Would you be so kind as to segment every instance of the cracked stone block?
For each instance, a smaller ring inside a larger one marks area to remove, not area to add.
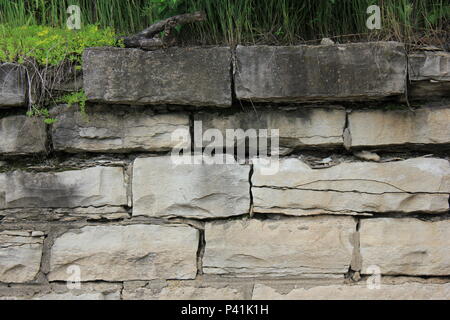
[[[353,285],[326,285],[310,287],[298,287],[284,288],[279,285],[268,285],[256,283],[253,294],[252,300],[446,300],[450,299],[450,283],[439,284],[408,283],[393,285],[383,283],[379,289],[372,289],[368,288],[367,284]]]
[[[28,117],[26,116],[10,116],[0,119],[0,155],[5,156],[13,156],[43,153],[46,151],[47,137],[46,126],[42,119]]]
[[[435,52],[429,51],[410,53],[408,57],[409,79],[411,83],[410,94],[411,98],[422,98],[435,96],[450,96],[450,52],[438,51]]]
[[[207,158],[201,163],[177,164],[169,157],[152,157],[150,158],[139,158],[135,160],[133,167],[133,216],[165,217],[163,218],[177,217],[196,218],[201,219],[236,216],[249,213],[250,203],[250,185],[249,180],[250,166],[237,164],[210,164],[205,161],[217,160],[213,158]],[[190,156],[182,159],[191,160]]]
[[[84,89],[89,100],[93,102],[116,104],[148,105],[159,104],[167,104],[230,107],[232,103],[231,80],[230,71],[231,51],[230,47],[214,47],[210,48],[171,48],[163,50],[145,51],[138,49],[108,48],[91,48],[84,51],[83,62]]]
[[[182,225],[145,225],[112,226],[90,226],[77,230],[71,230],[56,238],[51,248],[50,271],[48,277],[50,281],[65,281],[67,277],[66,268],[71,265],[76,265],[80,267],[82,281],[120,281],[166,279],[194,279],[197,273],[197,254],[199,239],[199,233],[196,229]]]
[[[358,148],[367,147],[387,147],[391,146],[400,147],[437,147],[443,145],[450,145],[450,107],[421,108],[413,112],[406,110],[363,110],[353,111],[349,116],[349,126],[352,139],[352,147]]]
[[[313,46],[306,45],[298,46],[238,46],[236,50],[237,63],[235,75],[236,89],[236,95],[238,99],[256,102],[291,102],[336,101],[361,101],[404,95],[407,75],[407,68],[406,55],[403,44],[394,42],[374,42],[372,43],[359,43]]]
[[[205,251],[203,261],[203,273],[208,274],[243,277],[273,277],[296,276],[316,278],[341,277],[348,271],[352,259],[353,243],[353,235],[356,231],[356,222],[350,217],[308,217],[279,220],[258,220],[254,219],[241,221],[213,222],[205,224]]]
[[[65,106],[60,106],[55,110],[57,122],[52,127],[52,138],[55,150],[73,153],[82,152],[103,152],[114,153],[137,152],[165,152],[170,151],[177,146],[190,149],[190,139],[181,145],[178,140],[172,138],[172,134],[178,130],[184,130],[189,138],[189,114],[176,113],[166,114],[155,114],[152,110],[135,107],[116,107],[112,110],[110,106],[88,106],[86,115],[81,114],[76,108],[69,108]]]
[[[25,69],[21,66],[9,63],[0,64],[0,108],[5,107],[13,107],[24,106],[26,103],[26,78]]]
[[[171,281],[167,283],[156,284],[148,283],[144,286],[135,285],[132,283],[125,283],[123,293],[123,300],[245,300],[245,295],[244,294],[246,289],[244,285],[233,283],[223,283],[221,284],[208,282],[184,281]]]
[[[293,215],[342,214],[391,213],[446,213],[449,209],[450,179],[450,164],[447,160],[430,158],[416,158],[403,161],[380,163],[356,162],[344,163],[325,169],[312,169],[304,162],[298,159],[282,159],[279,163],[279,172],[275,175],[269,176],[261,174],[262,167],[256,164],[252,181],[252,189],[255,213],[273,213]]]
[[[279,110],[275,111],[267,110],[261,110],[228,114],[222,114],[203,112],[196,113],[194,116],[194,121],[201,121],[201,129],[200,134],[204,134],[207,130],[218,129],[224,138],[225,146],[240,145],[245,143],[245,135],[239,136],[236,140],[234,135],[227,134],[227,130],[235,131],[241,129],[246,132],[248,137],[258,137],[263,136],[259,130],[264,129],[270,130],[275,129],[279,130],[279,146],[282,148],[297,149],[312,148],[332,148],[343,147],[343,136],[346,120],[346,112],[344,108],[336,106],[330,106],[326,108],[316,107],[307,107],[299,109],[289,110]],[[209,145],[212,141],[207,139],[203,139],[203,147]],[[259,131],[253,136],[249,134],[254,134],[248,129],[254,129]],[[257,138],[253,138],[255,143]]]
[[[362,220],[360,227],[360,250],[362,258],[362,274],[367,273],[367,268],[374,265],[378,267],[383,275],[450,276],[450,221],[446,220],[440,221],[423,221],[411,218],[399,219],[381,218],[383,219],[376,219]]]
[[[0,187],[0,209],[19,208],[62,208],[114,206],[123,206],[127,205],[127,196],[123,168],[119,167],[94,167],[86,169],[57,172],[43,172],[39,173],[22,171],[17,171],[0,174],[0,182],[5,180],[5,184]]]
[[[9,283],[23,283],[33,281],[37,275],[40,269],[41,260],[44,238],[44,234],[40,232],[26,231],[0,231],[0,282]]]

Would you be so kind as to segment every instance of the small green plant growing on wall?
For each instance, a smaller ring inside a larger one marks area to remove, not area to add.
[[[51,117],[50,113],[47,108],[42,108],[38,106],[34,105],[32,105],[30,109],[26,114],[29,117],[43,117],[44,119],[44,123],[48,124],[52,124],[56,122],[57,121],[55,118]]]
[[[79,107],[80,112],[82,115],[87,117],[86,109],[86,105],[87,97],[84,91],[82,90],[77,92],[66,95],[65,96],[61,98],[60,102],[67,103],[68,107],[72,107],[74,105],[78,105]]]

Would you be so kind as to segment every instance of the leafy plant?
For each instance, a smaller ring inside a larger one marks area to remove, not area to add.
[[[111,28],[101,29],[97,26],[91,25],[85,27],[80,31],[49,27],[45,26],[28,26],[14,27],[7,25],[0,25],[0,62],[11,62],[24,63],[26,59],[33,59],[39,65],[44,66],[46,65],[55,66],[66,60],[70,61],[79,65],[82,59],[82,54],[85,48],[96,46],[116,46],[120,45],[116,38],[115,32]]]
[[[87,97],[84,91],[82,89],[81,91],[73,93],[66,95],[60,99],[60,102],[67,103],[69,107],[71,107],[76,104],[79,106],[80,112],[82,115],[87,116],[86,109],[86,105]]]
[[[56,119],[51,117],[50,112],[49,113],[48,109],[39,107],[40,106],[32,105],[30,109],[26,114],[29,117],[43,117],[44,119],[44,123],[48,124],[52,124],[56,122],[58,120]]]

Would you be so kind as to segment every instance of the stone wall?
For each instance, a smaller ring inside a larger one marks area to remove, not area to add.
[[[450,299],[450,99],[450,53],[426,51],[406,53],[402,44],[390,42],[336,45],[281,47],[259,46],[242,47],[178,48],[149,52],[136,49],[92,48],[84,52],[84,89],[90,102],[84,115],[74,106],[59,105],[50,110],[57,122],[46,126],[41,119],[25,117],[28,93],[26,74],[20,66],[0,65],[0,194],[0,299]],[[196,164],[174,164],[170,153],[176,146],[195,152],[195,123],[201,122],[200,135],[211,128],[224,135],[227,129],[279,129],[279,169],[275,175],[264,175],[262,165],[247,158],[224,164],[211,164],[208,157]],[[187,132],[190,138],[180,142],[173,139],[175,132]],[[81,284],[73,283],[80,275]]]

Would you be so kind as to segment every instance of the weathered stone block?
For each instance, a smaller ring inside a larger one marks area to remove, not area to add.
[[[402,44],[393,42],[374,42],[372,43],[357,43],[338,45],[306,46],[251,46],[247,47],[238,46],[236,51],[237,61],[235,81],[236,85],[236,94],[238,99],[253,101],[292,102],[319,101],[363,100],[376,99],[404,94],[407,72],[406,54]]]
[[[46,151],[47,135],[45,123],[41,119],[24,116],[10,116],[0,119],[0,155],[7,156],[27,155],[28,154],[42,153]]]
[[[450,221],[446,220],[442,221],[423,221],[416,219],[394,219],[385,218],[381,219],[370,219],[361,221],[360,232],[360,248],[362,259],[362,273],[364,274],[369,266],[375,265],[379,267],[382,274],[389,275],[431,275],[448,276],[450,273]]]
[[[432,80],[435,81],[450,81],[450,53],[446,52],[438,52],[424,51],[419,53],[412,53],[408,55],[409,79],[412,81]]]
[[[343,163],[327,169],[312,169],[305,163],[298,159],[286,159],[280,161],[278,174],[271,176],[261,175],[261,166],[255,164],[255,170],[252,179],[252,190],[254,201],[254,212],[261,213],[278,213],[292,215],[334,214],[383,213],[397,212],[444,213],[449,210],[450,176],[450,164],[447,160],[428,158],[417,158],[404,161],[381,163],[369,163],[365,162]]]
[[[12,107],[21,106],[25,105],[26,101],[26,76],[24,68],[18,65],[7,63],[3,64],[0,64],[0,107]]]
[[[190,148],[190,140],[182,146],[179,145],[179,141],[172,139],[172,133],[177,130],[184,130],[189,133],[189,115],[180,113],[168,114],[154,114],[152,110],[132,107],[123,108],[117,107],[113,109],[109,106],[90,106],[87,110],[87,115],[83,115],[74,108],[69,108],[61,106],[55,111],[57,115],[57,122],[53,125],[52,136],[55,150],[74,153],[79,152],[107,152],[115,153],[149,151],[154,152],[164,152],[172,150],[175,146]]]
[[[344,108],[330,106],[329,108],[312,107],[293,110],[278,110],[274,111],[266,110],[257,110],[257,112],[241,112],[227,115],[214,113],[201,112],[194,115],[195,121],[201,121],[203,132],[210,129],[219,129],[227,145],[234,145],[234,140],[237,145],[245,143],[245,138],[239,137],[236,141],[233,135],[227,135],[226,129],[234,131],[238,129],[246,131],[250,129],[260,130],[261,129],[267,129],[270,136],[270,130],[275,129],[279,129],[279,147],[292,149],[311,148],[334,148],[343,146],[343,136],[346,120],[346,113]],[[211,141],[204,140],[204,146],[208,145]],[[257,131],[256,137],[260,136],[260,131]],[[248,136],[252,132],[247,132]]]
[[[244,295],[245,289],[241,285],[233,283],[232,284],[228,283],[220,284],[208,282],[201,283],[194,281],[171,281],[170,283],[156,284],[148,283],[144,286],[136,286],[131,283],[125,283],[123,293],[123,300],[241,300],[245,299]]]
[[[203,261],[203,270],[205,274],[216,274],[231,275],[241,277],[259,277],[268,276],[275,277],[290,276],[325,277],[338,275],[342,276],[348,271],[352,256],[353,247],[352,240],[353,234],[356,230],[356,222],[350,217],[321,217],[311,218],[305,218],[282,220],[250,220],[207,223],[205,230],[205,241],[206,245]]]
[[[83,283],[80,288],[69,289],[66,283],[53,283],[46,285],[18,285],[0,286],[0,300],[120,300],[122,285],[120,284],[108,283],[97,283]]]
[[[44,234],[40,232],[24,231],[2,231],[0,234],[0,282],[9,283],[19,283],[30,282],[34,280],[40,269],[42,250],[44,238]]]
[[[450,96],[450,53],[446,52],[438,52],[425,51],[408,54],[409,79],[411,82],[410,94],[412,98],[421,98],[435,96]]]
[[[163,279],[194,279],[197,272],[197,254],[199,239],[199,232],[195,229],[187,226],[179,225],[129,225],[127,226],[90,226],[67,232],[56,239],[51,249],[50,270],[48,277],[50,281],[63,280],[67,279],[66,267],[70,265],[78,265],[81,269],[82,281],[95,281],[99,280],[110,281],[144,280]]]
[[[76,170],[52,173],[52,172],[35,173],[22,171],[17,171],[0,174],[0,181],[3,180],[7,182],[5,186],[0,187],[0,204],[4,203],[2,208],[69,208],[95,206],[95,207],[106,206],[118,206],[127,205],[126,189],[125,185],[123,168],[115,167],[94,167],[81,170]]]
[[[362,285],[338,285],[318,286],[307,288],[297,287],[290,289],[286,289],[276,285],[272,285],[256,284],[253,293],[253,300],[448,300],[450,297],[450,284],[432,284],[410,283],[391,285],[382,284],[379,289],[369,289],[366,284]]]
[[[50,292],[36,295],[31,299],[36,300],[103,300],[120,300],[122,286],[119,284],[97,283],[83,283],[80,289],[74,289],[70,290],[67,288],[67,284],[52,284]]]
[[[407,110],[365,110],[353,111],[349,116],[349,126],[352,139],[352,147],[387,147],[391,146],[400,147],[418,146],[427,147],[432,147],[435,145],[450,145],[450,107],[446,108],[440,107],[438,108],[425,108],[416,110],[414,113]]]
[[[85,50],[83,62],[84,89],[89,100],[95,102],[119,104],[155,104],[206,105],[225,107],[231,106],[231,79],[230,72],[231,50],[227,47],[215,47],[213,48],[173,48],[165,50],[145,51],[138,49],[106,48],[93,48]]]
[[[248,213],[250,206],[250,186],[249,179],[250,167],[246,165],[232,164],[208,164],[204,162],[197,164],[173,164],[171,157],[153,157],[151,158],[139,158],[135,160],[133,167],[133,216],[172,217],[206,218],[235,216]]]

